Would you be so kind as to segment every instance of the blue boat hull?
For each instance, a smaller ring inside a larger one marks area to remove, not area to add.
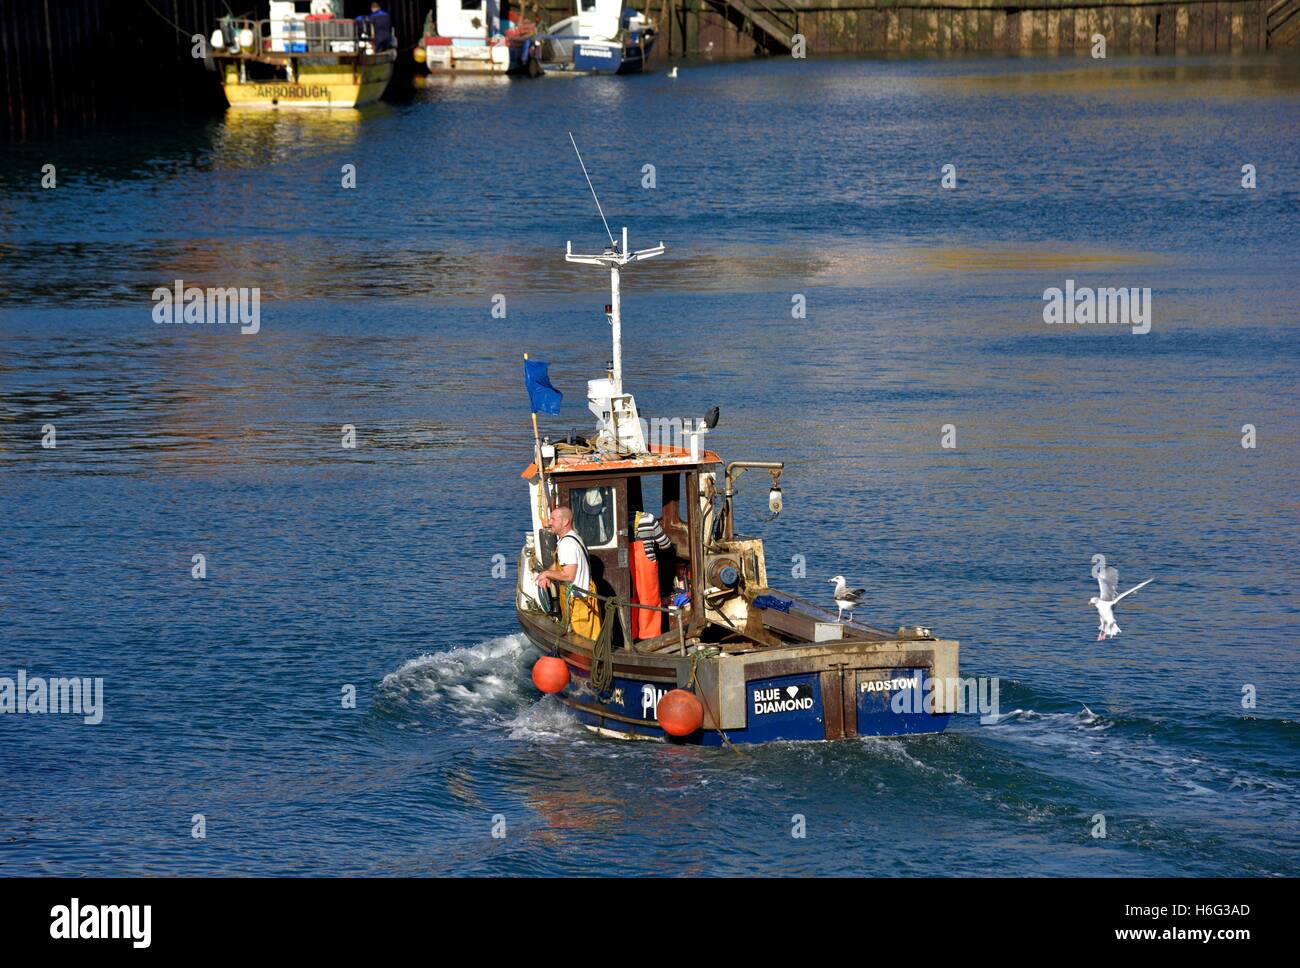
[[[521,629],[541,654],[563,660],[568,674],[556,697],[589,729],[607,736],[706,745],[822,740],[941,732],[962,705],[957,699],[959,642],[899,630],[900,638],[864,628],[854,638],[827,635],[839,630],[793,608],[774,617],[761,605],[763,622],[793,637],[778,641],[773,632],[762,632],[762,645],[738,642],[729,650],[671,632],[638,641],[630,648],[598,648],[596,643],[564,629],[559,621],[521,593],[516,607]],[[658,721],[660,700],[677,688],[694,695],[702,726],[689,736],[670,738]],[[592,669],[608,676],[604,690],[592,688]]]
[[[641,41],[628,41],[623,43],[580,41],[574,43],[574,70],[581,73],[604,74],[630,74],[643,72],[645,63],[653,47],[653,35]]]
[[[798,740],[823,740],[828,738],[827,719],[821,678],[816,672],[746,681],[747,726],[725,730],[726,739],[735,744]],[[576,673],[559,697],[584,725],[605,735],[631,739],[661,740],[716,747],[724,742],[722,731],[706,728],[680,740],[666,736],[654,716],[658,701],[671,688],[663,683],[615,677],[605,704],[596,700],[580,670],[572,669]],[[891,736],[943,732],[951,716],[924,712],[923,702],[894,702],[898,689],[865,690],[855,688],[855,734],[859,736]],[[923,696],[927,675],[924,669],[884,669],[873,682],[913,681],[914,696]],[[895,711],[896,706],[923,711]]]

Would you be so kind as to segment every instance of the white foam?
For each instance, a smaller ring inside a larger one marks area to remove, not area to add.
[[[1039,713],[1032,710],[1017,709],[1002,715],[976,733],[1047,749],[1064,758],[1105,759],[1107,771],[1137,778],[1148,785],[1159,776],[1163,788],[1176,795],[1220,800],[1228,794],[1241,798],[1251,797],[1263,801],[1279,792],[1276,784],[1263,778],[1244,775],[1239,767],[1208,761],[1202,756],[1161,745],[1154,737],[1114,729],[1116,723],[1082,705],[1080,712]]]
[[[561,737],[576,737],[588,735],[578,720],[557,700],[547,698],[527,706],[506,723],[511,740],[531,740]]]
[[[452,648],[443,652],[427,653],[407,661],[395,671],[386,675],[377,688],[377,702],[394,709],[446,706],[467,716],[482,716],[485,712],[512,713],[520,703],[534,697],[526,695],[520,684],[526,653],[532,648],[524,635],[515,634],[486,641],[473,646]]]

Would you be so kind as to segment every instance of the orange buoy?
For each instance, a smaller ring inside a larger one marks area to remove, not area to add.
[[[538,689],[545,693],[551,694],[560,692],[567,686],[570,677],[568,667],[564,660],[554,656],[543,656],[537,660],[532,669],[531,677]]]
[[[656,715],[659,723],[666,733],[673,736],[680,737],[692,734],[703,725],[704,709],[700,700],[692,693],[683,689],[673,689],[660,699],[657,705]]]

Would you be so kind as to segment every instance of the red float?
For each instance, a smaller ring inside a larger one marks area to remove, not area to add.
[[[568,683],[570,677],[568,667],[564,660],[557,657],[543,656],[537,660],[532,669],[532,680],[539,690],[545,693],[552,694],[562,691]]]
[[[703,703],[692,693],[682,689],[673,689],[658,701],[656,715],[659,723],[667,734],[677,737],[685,737],[695,732],[702,726],[704,715]]]

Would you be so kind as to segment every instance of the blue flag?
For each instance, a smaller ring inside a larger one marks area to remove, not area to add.
[[[524,360],[525,384],[529,394],[532,412],[542,412],[559,416],[562,394],[549,381],[548,371],[549,363],[538,360]]]

